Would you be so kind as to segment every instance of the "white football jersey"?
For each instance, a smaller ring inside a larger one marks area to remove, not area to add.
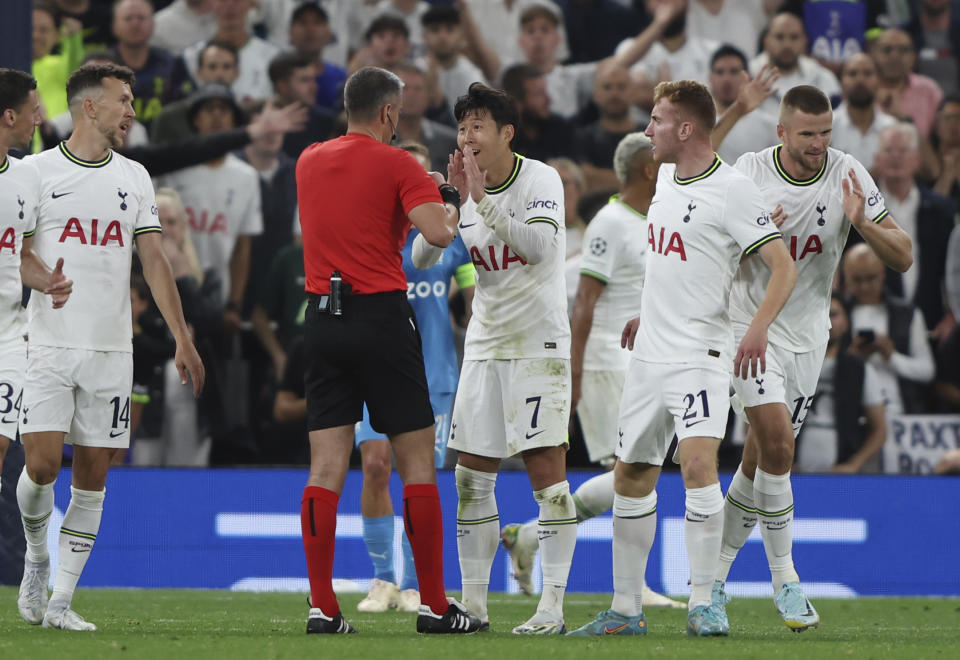
[[[728,301],[734,275],[742,255],[750,254],[772,240],[779,240],[782,236],[770,219],[761,191],[751,180],[716,157],[711,167],[695,177],[677,179],[675,164],[664,164],[660,167],[655,195],[648,211],[648,242],[645,281],[641,298],[640,324],[634,347],[635,358],[654,363],[691,363],[728,370],[732,361],[732,334],[728,313]]]
[[[33,250],[52,268],[62,256],[65,276],[74,281],[73,292],[63,309],[54,310],[46,296],[32,296],[28,306],[29,343],[38,345],[106,351],[132,352],[132,322],[129,284],[134,237],[145,233],[161,232],[153,188],[148,174],[142,165],[112,151],[103,160],[96,162],[84,161],[71,154],[64,143],[28,159],[39,170],[41,181],[39,211],[33,242]]]
[[[821,171],[809,180],[799,181],[790,177],[782,167],[779,145],[756,153],[748,153],[739,158],[734,167],[760,186],[768,205],[768,213],[780,203],[788,217],[780,228],[798,271],[798,279],[790,298],[768,330],[769,341],[795,352],[810,351],[825,343],[829,334],[829,305],[833,279],[851,226],[842,209],[842,182],[852,168],[864,189],[866,219],[879,223],[888,215],[882,194],[866,169],[852,156],[830,147]],[[737,323],[749,324],[763,299],[771,272],[759,257],[742,259],[730,300],[730,317]]]
[[[191,237],[200,265],[204,270],[214,268],[222,282],[222,301],[226,302],[230,292],[230,262],[238,236],[258,236],[263,230],[259,173],[255,169],[232,154],[228,154],[221,165],[212,167],[205,164],[183,169],[158,179],[158,186],[170,186],[180,194],[187,213]]]
[[[529,224],[541,222],[551,224],[557,230],[541,262],[535,265],[527,263],[491,230],[476,211],[476,205],[469,196],[461,208],[460,233],[476,269],[476,285],[471,319],[466,333],[464,358],[474,360],[546,357],[569,358],[570,328],[566,310],[566,285],[564,277],[565,245],[564,211],[562,182],[557,171],[541,162],[516,155],[513,172],[501,186],[486,189],[487,197],[512,220]]]
[[[0,217],[0,342],[6,343],[12,339],[24,335],[26,330],[26,321],[22,306],[22,286],[20,272],[22,241],[24,233],[32,233],[35,229],[40,187],[40,174],[29,161],[23,161],[7,156],[0,168]],[[43,293],[35,293],[39,297],[43,297]]]
[[[594,308],[593,319],[584,354],[584,370],[622,370],[627,368],[631,354],[619,345],[625,322],[639,314],[644,275],[647,241],[647,227],[646,216],[633,209],[614,195],[589,223],[584,236],[580,273],[598,280],[606,285]]]

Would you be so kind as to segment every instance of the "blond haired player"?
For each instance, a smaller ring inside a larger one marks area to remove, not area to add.
[[[646,625],[642,610],[643,575],[656,530],[656,483],[674,433],[680,439],[674,459],[679,461],[686,491],[685,537],[690,567],[691,594],[688,604],[687,633],[698,636],[728,635],[729,625],[724,608],[710,601],[722,531],[723,498],[716,467],[718,445],[725,432],[729,397],[729,364],[756,373],[763,370],[767,329],[788,298],[797,275],[779,232],[768,217],[760,190],[747,178],[718,159],[711,146],[710,133],[716,122],[714,101],[705,87],[693,80],[660,83],[655,89],[655,104],[646,133],[653,141],[655,158],[662,162],[648,216],[648,255],[636,337],[620,410],[620,438],[615,469],[613,564],[614,599],[611,607],[571,635],[646,634]],[[741,257],[757,252],[773,271],[762,304],[734,354],[727,311],[730,288]],[[623,332],[632,343],[633,322]]]

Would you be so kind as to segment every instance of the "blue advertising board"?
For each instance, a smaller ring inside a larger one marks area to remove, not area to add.
[[[103,523],[80,586],[308,591],[300,533],[299,507],[306,471],[273,469],[190,470],[126,468],[113,471],[108,480]],[[954,505],[958,482],[952,478],[897,476],[794,476],[796,507],[794,558],[810,597],[854,597],[858,595],[960,595],[960,574],[955,569],[960,533]],[[687,562],[683,539],[684,491],[678,474],[664,474],[659,482],[658,535],[647,569],[647,580],[654,589],[677,595],[687,595]],[[334,573],[339,591],[364,590],[373,570],[361,539],[360,472],[350,472],[340,501]],[[582,524],[568,587],[570,591],[611,592],[611,518],[608,514]],[[731,570],[728,590],[742,596],[770,595],[769,571],[757,529]],[[503,472],[497,485],[501,524],[534,520],[538,511],[525,473]],[[444,513],[446,586],[452,591],[460,588],[455,535],[456,494],[452,471],[438,474]],[[58,528],[69,497],[69,474],[66,470],[56,482],[56,506],[51,522],[50,549],[55,560]],[[491,591],[517,591],[508,556],[500,549],[492,567]],[[579,471],[569,475],[573,489],[593,474]],[[402,487],[395,477],[390,486],[398,512]],[[397,558],[399,572],[399,536],[403,521],[397,517]],[[725,490],[731,476],[723,475],[721,481]]]

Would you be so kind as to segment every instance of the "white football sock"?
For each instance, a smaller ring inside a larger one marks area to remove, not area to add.
[[[576,509],[569,489],[569,483],[565,480],[534,492],[534,496],[539,505],[538,531],[543,587],[537,611],[550,613],[562,617],[563,609],[563,600],[576,543],[577,531]]]
[[[710,605],[712,589],[715,578],[722,537],[724,499],[718,482],[705,487],[686,489],[686,508],[685,537],[690,566],[691,595],[688,604],[690,610],[701,605]]]
[[[457,542],[462,581],[463,604],[471,614],[484,621],[488,621],[487,606],[487,594],[492,563],[496,553],[500,539],[499,517],[494,493],[497,475],[474,470],[457,465],[455,471],[456,484],[458,493]]]
[[[754,487],[755,501],[760,521],[761,534],[770,569],[775,595],[784,583],[799,581],[792,559],[792,535],[794,503],[789,472],[783,475],[771,475],[758,468],[755,476]]]
[[[66,602],[69,608],[77,584],[94,545],[101,521],[106,490],[88,491],[71,487],[71,500],[63,519],[60,531],[58,565],[53,590],[49,601]]]
[[[33,562],[42,562],[49,558],[47,546],[47,530],[51,514],[54,507],[54,482],[40,486],[32,481],[24,468],[20,476],[16,490],[17,500],[21,515],[26,541],[26,551],[25,558]]]
[[[614,474],[612,470],[587,480],[574,491],[573,497],[576,507],[577,521],[581,522],[607,512],[613,507],[614,497]]]
[[[517,546],[528,552],[536,553],[539,548],[539,541],[537,532],[538,522],[532,521],[520,526],[517,537]]]
[[[744,474],[742,463],[736,472],[728,489],[724,504],[723,534],[716,579],[722,582],[726,581],[731,567],[739,551],[744,545],[757,522],[757,514],[754,502],[754,483]]]
[[[647,496],[640,498],[632,498],[616,494],[613,503],[613,578],[614,594],[611,609],[623,615],[632,617],[642,613],[642,596],[647,562],[655,537],[657,524],[656,507],[658,494],[654,491]]]

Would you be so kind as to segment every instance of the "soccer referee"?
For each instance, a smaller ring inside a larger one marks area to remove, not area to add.
[[[430,244],[443,248],[455,238],[461,197],[455,188],[429,176],[409,153],[388,145],[394,140],[401,104],[402,81],[387,70],[367,66],[353,74],[346,83],[343,97],[349,125],[345,136],[307,147],[297,163],[296,175],[303,240],[308,303],[304,343],[311,467],[301,506],[301,523],[312,597],[306,633],[351,633],[356,631],[343,619],[332,586],[332,576],[337,508],[353,446],[354,424],[361,420],[363,404],[367,404],[373,429],[389,437],[404,486],[404,520],[413,553],[422,597],[416,631],[428,633],[468,633],[477,631],[481,621],[468,615],[460,604],[444,596],[441,511],[433,460],[434,424],[415,316],[407,300],[401,254],[411,222]]]

